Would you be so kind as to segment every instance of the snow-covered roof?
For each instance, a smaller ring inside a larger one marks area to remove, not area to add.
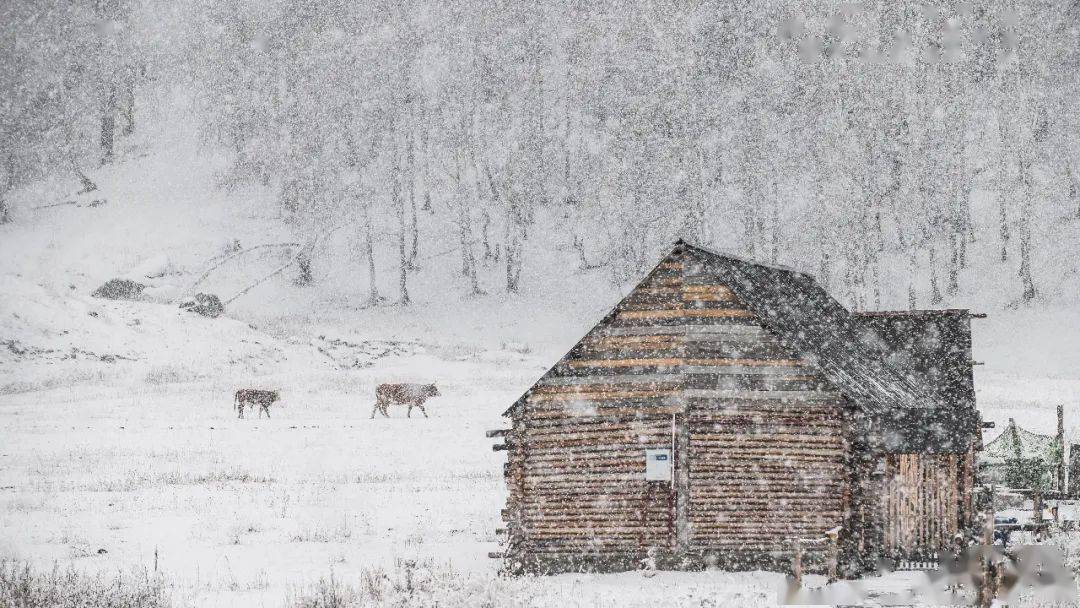
[[[811,361],[841,392],[882,425],[885,449],[898,452],[950,452],[966,450],[977,424],[973,391],[960,393],[960,399],[942,383],[926,360],[935,356],[939,346],[914,331],[908,335],[883,317],[861,317],[852,313],[832,297],[809,275],[782,268],[755,263],[680,241],[681,245],[704,261],[710,272],[716,272],[741,301],[803,358]],[[939,337],[949,347],[959,341],[960,361],[954,357],[945,378],[961,373],[956,385],[970,387],[970,363],[967,359],[967,346],[970,341],[966,311],[940,311],[941,315],[962,314],[963,328],[959,335]],[[888,338],[874,332],[874,325],[889,324]],[[922,331],[926,324],[918,324],[912,330]]]
[[[683,251],[702,263],[700,271],[714,275],[773,332],[790,348],[815,366],[835,387],[879,425],[886,450],[894,452],[958,452],[967,450],[978,421],[972,391],[962,399],[955,399],[952,392],[936,385],[937,380],[929,365],[912,365],[913,360],[925,361],[935,356],[934,349],[919,351],[924,340],[902,339],[893,325],[889,340],[873,332],[876,321],[854,315],[828,294],[811,276],[791,269],[758,263],[684,242],[680,239],[665,259]],[[946,337],[961,342],[963,358],[960,372],[968,375],[959,383],[970,388],[970,367],[966,357],[970,336],[967,324],[967,311],[941,311],[963,316],[962,335]],[[527,391],[504,415],[525,402]]]
[[[980,456],[980,462],[990,465],[1003,464],[1007,461],[1019,459],[1041,459],[1045,464],[1056,461],[1058,447],[1055,437],[1036,433],[1026,430],[1016,425],[1015,421],[1010,419],[1008,427],[996,438],[987,444]]]

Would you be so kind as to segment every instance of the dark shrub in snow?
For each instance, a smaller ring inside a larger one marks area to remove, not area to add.
[[[111,279],[90,294],[94,297],[116,300],[137,300],[141,298],[142,293],[146,286],[131,280],[125,279]]]
[[[28,565],[11,562],[0,562],[0,606],[16,606],[30,608],[65,606],[92,608],[120,607],[165,608],[170,605],[164,582],[160,577],[147,572],[119,573],[115,577],[93,576],[72,569],[62,570],[58,567],[46,572],[33,570]]]
[[[181,303],[180,307],[186,310],[197,313],[206,317],[215,318],[221,315],[224,311],[224,307],[219,297],[213,294],[197,293],[194,297]]]

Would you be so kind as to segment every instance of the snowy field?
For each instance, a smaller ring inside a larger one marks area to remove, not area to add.
[[[282,371],[250,380],[255,386],[282,388],[284,400],[272,409],[274,419],[236,418],[231,399],[235,385],[229,374],[203,370],[196,381],[162,367],[132,381],[107,380],[0,396],[0,557],[26,560],[45,569],[56,563],[105,572],[156,565],[167,576],[180,603],[202,606],[277,606],[323,576],[353,582],[364,568],[393,568],[395,560],[430,561],[485,580],[494,578],[499,564],[486,555],[497,548],[495,532],[506,495],[501,476],[502,453],[493,453],[483,430],[503,426],[499,414],[542,370],[545,356],[505,349],[406,343],[363,369],[337,371],[311,354],[312,348],[263,337],[269,361]],[[565,576],[539,582],[520,582],[522,597],[548,597],[550,606],[573,600],[585,605],[656,604],[657,595],[626,594],[637,586],[668,598],[699,598],[725,604],[734,597],[770,605],[782,576],[762,575],[660,575],[663,586],[636,573],[616,576]],[[379,379],[435,378],[444,396],[430,402],[431,418],[405,418],[404,410],[392,410],[393,419],[370,418],[374,384]],[[176,324],[234,323],[179,316]],[[100,363],[59,362],[86,370]],[[308,361],[309,369],[289,361]]]
[[[523,342],[501,341],[499,335],[484,343],[425,341],[444,315],[414,321],[421,330],[405,339],[361,339],[356,331],[291,327],[275,336],[229,319],[208,320],[159,305],[83,301],[101,320],[131,330],[130,320],[139,317],[138,332],[187,347],[172,362],[102,361],[86,354],[4,353],[5,378],[28,379],[8,386],[0,401],[0,558],[25,560],[41,568],[71,564],[83,571],[115,572],[159,565],[178,604],[205,606],[279,606],[325,576],[355,582],[366,568],[392,568],[398,559],[449,567],[483,585],[494,584],[498,563],[486,554],[497,549],[495,531],[506,494],[500,474],[504,455],[492,451],[483,431],[504,426],[499,414],[574,340],[573,329]],[[772,605],[784,577],[772,574],[678,573],[616,575],[574,575],[496,583],[513,586],[518,598],[534,605]],[[1024,369],[1026,376],[1004,374],[1010,349],[1024,348],[1006,333],[1024,319],[1001,317],[977,324],[980,403],[987,416],[1002,424],[1009,415],[1038,430],[1052,429],[1054,403],[1075,404],[1079,382],[1075,367]],[[443,395],[430,403],[431,418],[405,418],[405,410],[392,410],[393,419],[370,418],[375,383],[392,379],[437,381]],[[236,419],[231,394],[240,385],[282,389],[283,400],[272,409],[274,419]],[[119,331],[94,348],[138,358],[139,334]],[[387,328],[394,310],[381,310],[357,321]],[[1075,438],[1078,412],[1071,407],[1066,427]],[[55,386],[64,375],[76,378],[71,386]],[[1056,360],[1069,363],[1067,342]],[[590,321],[573,318],[566,325],[579,326]],[[1024,332],[1044,338],[1035,327]]]

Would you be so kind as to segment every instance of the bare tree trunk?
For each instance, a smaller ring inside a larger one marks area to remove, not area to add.
[[[483,292],[479,287],[476,268],[477,264],[473,250],[473,238],[470,207],[466,191],[466,186],[463,180],[463,162],[460,156],[455,157],[455,193],[454,200],[458,207],[458,218],[459,234],[462,257],[462,273],[470,282],[470,287],[472,295],[478,295]],[[477,173],[476,180],[476,193],[478,200],[480,196],[481,185]],[[475,164],[475,157],[472,162]]]
[[[770,208],[770,263],[776,264],[778,260],[781,228],[780,215],[780,205],[779,196],[777,190],[776,182],[774,181],[772,186],[773,190],[773,199]]]
[[[918,275],[918,264],[917,249],[913,242],[909,248],[909,276],[908,299],[909,309],[914,310],[917,308],[917,293],[915,283],[916,278]]]
[[[101,119],[101,140],[102,158],[101,165],[112,163],[114,155],[115,121],[117,101],[117,93],[115,85],[110,85],[104,103]]]
[[[422,165],[421,170],[423,185],[423,201],[421,209],[431,214],[434,214],[431,195],[431,165],[430,132],[425,118],[421,118],[421,131],[420,145],[422,156]],[[422,111],[422,116],[426,117],[426,113]]]
[[[950,296],[958,294],[958,278],[961,261],[961,248],[963,247],[964,237],[963,233],[953,231],[949,233],[950,256],[950,261],[948,273],[947,292]]]
[[[11,220],[9,205],[6,198],[8,193],[14,188],[15,179],[14,154],[10,150],[6,157],[5,170],[6,183],[0,191],[0,224],[8,224]]]
[[[1019,274],[1022,285],[1022,301],[1026,303],[1036,299],[1036,289],[1033,280],[1031,262],[1031,241],[1032,237],[1030,228],[1032,211],[1031,200],[1033,196],[1032,187],[1031,161],[1020,159],[1019,164],[1019,170],[1021,182],[1023,189],[1021,207],[1017,220],[1019,225],[1020,251],[1020,263]]]
[[[469,161],[472,165],[477,199],[477,203],[481,210],[481,237],[483,249],[483,257],[485,261],[496,259],[496,255],[492,251],[489,234],[491,219],[488,205],[483,201],[488,197],[484,196],[485,188],[483,184],[482,170],[476,156],[473,137],[471,135],[468,140]],[[496,197],[493,183],[490,191],[491,197]],[[475,274],[475,261],[473,261],[473,274]],[[471,244],[468,255],[472,256]],[[457,177],[460,182],[460,168]],[[470,228],[470,243],[472,238]]]
[[[1072,167],[1072,161],[1067,161],[1065,168],[1067,197],[1075,206],[1075,217],[1080,219],[1080,184],[1078,184],[1078,179],[1074,173]]]
[[[929,255],[930,277],[930,283],[931,293],[930,302],[933,306],[942,303],[943,297],[939,287],[937,269],[937,264],[936,245],[931,243],[928,251]]]
[[[497,255],[493,250],[491,246],[491,240],[489,235],[491,219],[490,213],[487,208],[483,208],[481,214],[481,226],[483,253],[483,260],[497,260]]]
[[[966,268],[968,264],[967,243],[974,243],[976,239],[974,220],[972,213],[971,197],[974,190],[975,179],[984,170],[980,168],[966,173],[961,194],[960,207],[961,221],[962,225],[959,246],[959,268]]]
[[[881,288],[882,284],[881,267],[881,262],[884,252],[884,235],[880,209],[875,212],[874,220],[875,224],[875,242],[873,259],[874,259],[873,276],[874,284],[873,293],[875,310],[881,310]]]
[[[479,295],[483,293],[479,286],[476,268],[476,260],[473,252],[472,241],[471,216],[469,212],[468,205],[462,200],[460,204],[459,227],[460,238],[463,258],[463,274],[469,280],[471,293],[474,295]]]
[[[563,202],[568,203],[576,202],[577,198],[573,192],[571,176],[572,176],[572,160],[571,141],[572,137],[571,124],[571,92],[572,90],[570,69],[568,64],[564,85],[566,93],[564,100],[563,116],[564,120],[563,161],[563,185],[564,189]]]
[[[516,230],[508,223],[506,244],[505,248],[506,252],[506,263],[505,267],[506,275],[506,288],[508,293],[517,293],[519,289],[520,276],[521,270],[521,259],[522,235],[517,234]]]
[[[135,67],[129,67],[127,73],[124,84],[122,114],[124,118],[124,125],[121,133],[126,136],[132,135],[135,130],[135,96],[136,78]]]
[[[370,203],[364,204],[364,214],[363,214],[365,234],[365,256],[368,262],[369,278],[369,296],[368,300],[370,305],[375,307],[379,302],[380,298],[377,286],[377,280],[373,241],[372,224],[370,214]]]
[[[401,180],[402,176],[399,144],[395,141],[393,145],[391,168],[391,192],[392,204],[396,212],[398,223],[399,283],[400,304],[405,305],[411,304],[407,286],[409,262],[406,243],[407,235],[405,204],[401,191]]]
[[[505,250],[505,258],[506,262],[505,267],[506,290],[511,293],[516,292],[517,288],[513,278],[513,266],[515,262],[515,248],[509,234],[506,239]]]
[[[1008,258],[1008,244],[1010,237],[1007,209],[1008,197],[1008,168],[1006,147],[1008,143],[1005,127],[999,122],[999,127],[1002,149],[1000,159],[1000,167],[998,201],[999,213],[999,231],[1001,243],[1000,260],[1004,263]],[[1004,120],[1000,116],[998,121]]]
[[[408,260],[408,266],[410,270],[418,270],[417,262],[419,245],[418,244],[419,237],[418,230],[417,207],[415,193],[415,168],[416,162],[414,133],[410,131],[407,144],[407,169],[406,178],[409,202],[411,211],[410,220],[411,239]]]
[[[469,213],[467,207],[463,204],[459,204],[458,215],[459,239],[461,250],[461,272],[462,276],[468,278],[472,272],[472,260],[471,249],[468,244],[471,237],[471,231],[469,228]]]

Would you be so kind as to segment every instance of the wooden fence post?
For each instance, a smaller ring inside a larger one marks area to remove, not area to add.
[[[838,580],[839,562],[839,529],[835,529],[827,532],[828,544],[828,561],[827,568],[828,582],[831,583]]]
[[[1036,524],[1041,524],[1043,521],[1043,503],[1041,490],[1036,488],[1033,492],[1033,519]]]
[[[1071,444],[1069,451],[1068,482],[1068,496],[1072,498],[1080,497],[1080,444]]]
[[[801,541],[800,539],[795,539],[792,569],[796,587],[801,586],[802,581],[803,567],[802,563],[803,553]]]
[[[985,514],[982,537],[982,544],[980,550],[982,581],[977,591],[976,605],[980,608],[990,608],[996,593],[994,580],[996,571],[993,561],[994,519],[995,515],[994,506],[994,488],[990,485],[988,502]]]
[[[1066,492],[1066,472],[1065,453],[1064,430],[1064,408],[1060,403],[1057,407],[1057,430],[1055,440],[1059,451],[1058,456],[1058,460],[1055,464],[1055,482],[1056,490],[1060,493]]]

